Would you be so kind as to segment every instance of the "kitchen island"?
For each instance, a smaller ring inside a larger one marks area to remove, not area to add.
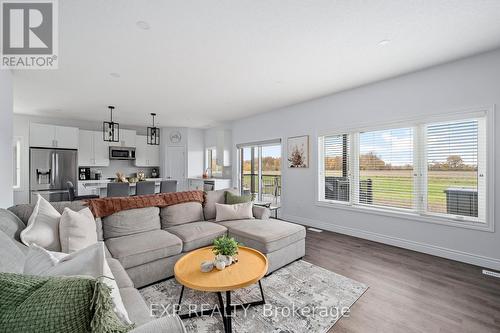
[[[202,190],[207,191],[225,189],[231,188],[232,179],[223,178],[188,178],[188,186],[190,190]]]
[[[103,179],[101,180],[82,180],[78,181],[78,195],[99,195],[99,197],[107,197],[107,184],[115,181],[107,179]],[[146,181],[155,181],[155,193],[160,193],[160,185],[161,181],[169,179],[161,178],[145,178]],[[135,189],[136,183],[129,183],[130,188],[129,195],[135,195]]]

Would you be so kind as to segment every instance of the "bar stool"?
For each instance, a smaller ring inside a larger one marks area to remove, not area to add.
[[[143,195],[154,194],[155,192],[155,182],[153,181],[141,181],[137,183],[136,184],[136,195]]]
[[[130,187],[129,183],[116,182],[112,182],[107,184],[107,197],[128,197],[129,195],[129,191]]]
[[[160,191],[161,193],[165,193],[176,192],[177,190],[177,180],[165,180],[160,182]]]

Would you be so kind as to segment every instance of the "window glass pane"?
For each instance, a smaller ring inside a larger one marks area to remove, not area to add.
[[[217,160],[217,156],[215,148],[210,151],[210,167],[213,173],[217,173],[218,171]]]
[[[428,169],[427,186],[427,210],[431,212],[478,217],[478,120],[468,120],[466,121],[432,124],[427,126],[427,164]]]
[[[20,188],[20,177],[21,167],[20,163],[21,143],[20,139],[14,139],[13,146],[13,188]]]
[[[253,194],[256,199],[259,191],[258,162],[258,147],[244,147],[246,148],[241,148],[243,152],[242,169],[242,190],[243,194]]]
[[[359,203],[372,205],[411,209],[413,206],[414,188],[413,181],[413,132],[412,128],[401,128],[397,129],[385,130],[360,133],[360,148],[359,163],[360,181],[358,194],[359,198]]]
[[[342,135],[330,136],[324,137],[324,184],[325,188],[324,195],[326,200],[346,201],[350,201],[350,193],[348,166],[348,159],[349,145],[348,134]]]
[[[17,146],[16,142],[14,142],[13,149],[13,186],[14,188],[18,187],[17,178],[18,171],[17,168],[18,168],[17,163],[17,154],[18,156]]]
[[[222,174],[223,168],[222,166],[217,164],[217,153],[216,149],[210,148],[212,149],[207,149],[207,168],[210,169],[210,174],[213,176],[221,176]]]
[[[280,198],[281,190],[281,145],[274,145],[272,146],[262,146],[261,151],[262,159],[261,163],[262,173],[261,177],[262,181],[262,186],[261,201],[278,203]]]

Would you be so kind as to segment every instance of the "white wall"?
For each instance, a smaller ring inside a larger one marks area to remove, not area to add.
[[[0,208],[7,208],[13,204],[13,152],[12,148],[13,136],[13,92],[12,75],[9,70],[0,70],[0,155],[0,173],[3,178],[0,184]]]
[[[187,173],[188,177],[201,177],[203,173],[204,169],[205,151],[204,134],[204,130],[200,129],[194,129],[190,128],[187,130],[188,134],[188,147],[187,151],[188,161],[188,168]]]
[[[500,207],[495,212],[495,232],[480,231],[344,210],[317,206],[315,186],[317,179],[317,136],[335,128],[363,126],[372,123],[392,122],[421,115],[432,115],[466,109],[470,107],[500,105],[500,50],[477,56],[321,98],[233,122],[233,149],[236,144],[269,139],[281,138],[285,144],[287,137],[307,134],[311,136],[311,160],[309,169],[293,169],[283,168],[282,215],[285,219],[326,229],[467,262],[500,270]],[[496,180],[495,184],[496,202],[500,200],[500,136],[497,132],[495,139]],[[495,116],[495,130],[500,129],[500,116]],[[233,165],[236,165],[236,154],[233,154]]]

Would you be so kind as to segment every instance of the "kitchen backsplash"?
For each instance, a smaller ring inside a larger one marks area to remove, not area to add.
[[[91,167],[91,179],[94,179],[94,175],[96,171],[101,170],[101,179],[111,178],[116,176],[116,172],[123,172],[127,176],[136,176],[136,173],[141,170],[144,171],[146,178],[151,177],[152,169],[154,168],[148,167],[137,167],[134,165],[134,161],[124,160],[110,160],[110,165],[107,167]]]

